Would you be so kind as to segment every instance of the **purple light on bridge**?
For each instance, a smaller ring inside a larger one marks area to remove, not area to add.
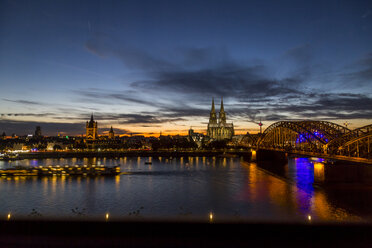
[[[313,141],[311,140],[316,140],[315,136],[316,137],[325,141],[326,142],[328,142],[328,140],[323,133],[319,132],[320,131],[315,131],[313,134],[313,135],[306,133],[300,133],[297,139],[296,140],[296,144],[301,143],[307,142],[308,140]]]

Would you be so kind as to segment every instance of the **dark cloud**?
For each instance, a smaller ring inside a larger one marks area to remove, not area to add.
[[[350,83],[354,84],[354,86],[361,85],[370,85],[372,81],[372,53],[369,53],[368,55],[360,60],[356,63],[356,70],[347,74],[345,74],[345,82],[346,80]]]
[[[34,134],[36,126],[41,126],[42,134],[45,135],[56,136],[59,132],[67,133],[71,135],[79,135],[85,133],[85,123],[47,123],[43,122],[25,121],[4,120],[0,120],[0,132],[6,132],[6,134],[10,135],[14,133],[18,135]]]
[[[124,41],[101,33],[97,34],[85,43],[85,48],[89,51],[102,57],[106,57],[111,56],[119,58],[127,68],[144,70],[148,71],[152,71],[169,70],[174,68],[174,64],[170,63],[163,59],[153,56],[149,53],[143,50],[137,48],[128,44]]]
[[[171,106],[169,107],[165,107],[161,109],[160,110],[160,115],[166,117],[170,118],[193,117],[205,117],[209,116],[209,114],[210,108],[206,109],[196,108],[188,106],[189,107],[183,106],[179,107]]]
[[[142,99],[138,97],[138,92],[132,91],[120,91],[110,92],[100,89],[81,89],[79,90],[73,90],[74,93],[84,98],[79,98],[79,101],[82,102],[91,103],[93,98],[94,99],[98,100],[103,104],[112,104],[115,100],[115,102],[119,101],[122,102],[138,104],[147,105],[153,105],[154,103],[153,101],[147,100]]]
[[[60,133],[71,135],[78,135],[85,134],[86,131],[85,126],[85,122],[77,123],[51,123],[31,121],[24,121],[4,120],[0,120],[0,133],[4,132],[8,135],[14,134],[21,135],[34,134],[36,126],[40,126],[42,131],[43,135],[51,136],[55,136]],[[129,130],[121,128],[116,128],[114,124],[113,127],[114,133],[118,135],[127,134],[139,134],[141,133],[136,133]],[[106,127],[100,128],[99,126],[98,130],[100,134],[106,134],[110,129],[110,127]]]
[[[257,124],[260,120],[271,121],[294,119],[366,119],[371,118],[372,100],[368,95],[347,93],[333,94],[335,93],[302,93],[298,95],[291,94],[285,99],[276,98],[263,100],[248,98],[245,103],[239,102],[235,104],[227,104],[225,99],[225,109],[230,120],[251,122]],[[168,105],[153,103],[148,106],[158,106],[158,112],[140,112],[136,114],[116,114],[96,113],[99,119],[108,121],[113,120],[117,121],[121,124],[134,124],[147,127],[155,127],[157,124],[188,120],[192,117],[208,118],[211,104],[209,99],[203,108],[199,108],[181,103],[176,103],[173,105]],[[218,111],[220,101],[216,98],[216,110]],[[85,115],[82,119],[86,118]]]
[[[186,120],[183,118],[163,118],[162,115],[153,115],[133,114],[126,114],[124,115],[120,115],[119,122],[121,124],[153,124],[166,123],[170,123],[178,121],[182,121]]]
[[[259,97],[282,96],[300,92],[298,88],[303,79],[303,75],[294,77],[276,78],[270,76],[272,73],[267,65],[233,60],[225,48],[206,47],[204,48],[179,48],[172,52],[164,53],[162,57],[151,55],[147,52],[138,49],[114,38],[100,34],[87,42],[85,47],[99,56],[108,56],[119,57],[127,68],[143,70],[147,74],[148,80],[136,81],[130,85],[136,92],[156,92],[164,95],[170,92],[186,95],[195,99],[201,100],[201,95],[205,100],[205,97],[218,96],[233,97],[241,99],[251,97],[255,98]],[[288,51],[286,57],[295,58],[295,64],[300,64],[299,60],[308,60],[305,54],[309,48],[305,46]],[[110,94],[107,96],[117,100],[136,102],[147,105],[147,101],[142,101],[137,98],[129,96],[123,92],[118,94]],[[97,97],[95,92],[90,91],[86,92],[78,92],[88,98]]]
[[[334,94],[336,93],[328,94],[317,94],[313,93],[308,95],[307,101],[296,104],[280,105],[273,105],[261,110],[264,113],[272,112],[287,113],[287,118],[284,116],[279,116],[279,118],[272,118],[279,115],[269,115],[265,120],[270,120],[274,121],[286,119],[292,119],[296,118],[305,119],[326,119],[330,120],[345,119],[372,119],[372,98],[367,95],[346,93]]]
[[[43,103],[33,101],[23,100],[15,100],[7,99],[3,98],[2,100],[10,102],[22,104],[29,105],[43,105]]]
[[[152,126],[153,128],[156,124],[169,123],[179,121],[183,121],[186,119],[179,117],[174,117],[170,118],[165,114],[149,114],[140,112],[135,114],[115,114],[96,112],[94,115],[94,119],[99,123],[104,123],[104,125],[115,125],[115,123],[122,124],[135,125],[139,126],[148,127]],[[91,118],[85,114],[77,117],[73,120],[79,120],[83,123]]]
[[[131,134],[133,133],[130,130],[117,128],[113,127],[114,134],[116,135]],[[111,129],[111,127],[107,128],[99,128],[99,131],[103,134],[108,134]]]
[[[11,116],[18,117],[46,117],[56,115],[53,113],[3,113],[1,114],[0,115],[2,117],[13,117]]]
[[[213,96],[219,96],[230,97],[244,100],[250,97],[254,99],[268,97],[282,97],[293,94],[302,94],[297,88],[301,82],[295,78],[289,78],[278,80],[268,78],[260,73],[263,69],[262,66],[252,67],[231,66],[224,68],[217,68],[194,71],[190,71],[168,72],[158,73],[153,81],[137,82],[132,83],[132,87],[142,91],[172,92],[186,95],[198,100],[205,99],[209,99]]]
[[[107,92],[98,90],[82,91],[76,92],[89,100],[94,98],[103,99],[113,99],[135,104],[154,107],[156,112],[144,112],[108,117],[118,119],[120,123],[125,124],[154,125],[169,122],[186,120],[192,117],[208,118],[210,109],[210,101],[212,97],[216,98],[216,108],[220,96],[225,97],[225,109],[231,119],[250,122],[257,124],[260,120],[273,121],[288,119],[366,119],[371,118],[372,100],[368,94],[340,93],[319,93],[317,86],[327,77],[321,74],[327,71],[315,64],[312,55],[312,47],[306,44],[292,48],[285,52],[282,57],[284,72],[279,76],[272,67],[263,61],[247,62],[232,60],[226,48],[181,48],[173,52],[178,57],[169,59],[155,57],[126,45],[117,50],[111,47],[110,52],[106,51],[108,42],[95,41],[86,45],[94,51],[106,52],[105,55],[122,57],[124,64],[130,68],[141,69],[147,73],[148,79],[135,81],[130,84],[131,92]],[[342,75],[341,80],[364,83],[371,81],[372,77],[372,55],[370,54],[355,64],[352,70]],[[138,93],[158,96],[150,99],[135,97]],[[314,78],[321,81],[309,88],[306,84]],[[173,104],[168,104],[158,101],[159,97],[169,100]],[[133,49],[128,56],[124,56],[125,51]],[[154,63],[160,64],[157,68]],[[277,65],[280,70],[282,65]]]
[[[347,94],[349,95],[341,94],[321,94],[319,98],[315,103],[315,105],[321,106],[320,110],[333,110],[341,112],[342,111],[372,111],[372,98],[366,95],[360,94]]]
[[[368,53],[368,54],[359,60],[348,68],[345,69],[349,71],[349,72],[340,74],[340,79],[343,83],[346,86],[354,88],[356,87],[363,86],[370,86],[372,81],[372,53]]]
[[[299,81],[304,84],[315,77],[319,78],[319,75],[322,75],[324,70],[323,65],[319,65],[314,62],[313,53],[313,47],[307,44],[304,44],[287,50],[275,66],[276,70],[281,74],[285,75],[290,78],[295,79]]]
[[[135,126],[140,127],[153,128],[157,127],[161,127],[162,126],[158,124],[154,124],[150,123],[151,124],[138,124]]]

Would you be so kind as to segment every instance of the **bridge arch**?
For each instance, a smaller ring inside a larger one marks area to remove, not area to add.
[[[371,159],[372,157],[371,151],[372,133],[372,124],[370,125],[364,126],[353,130],[346,134],[334,140],[327,145],[330,153],[338,155],[342,155],[351,157],[355,157]]]
[[[246,134],[246,136],[245,134],[240,142],[240,145],[248,147],[255,147],[257,144],[257,142],[259,138],[259,134]]]
[[[347,133],[351,131],[347,128],[338,124],[326,121],[298,121],[297,123],[302,126],[316,135],[319,134],[323,134],[319,136],[325,143],[331,142],[330,141]]]
[[[317,154],[321,153],[329,155],[338,155],[356,158],[361,158],[371,160],[372,158],[371,148],[372,136],[372,124],[352,130],[337,124],[325,121],[280,121],[272,124],[266,128],[263,134],[256,136],[258,137],[255,148],[276,149],[287,151],[292,151],[305,152],[311,154]],[[252,144],[255,142],[252,138],[247,137]]]
[[[297,121],[280,121],[275,123],[274,123],[267,128],[265,130],[262,137],[258,140],[257,145],[260,147],[269,147],[287,149],[315,150],[319,150],[319,144],[323,145],[325,142],[319,137],[309,130],[304,123]]]
[[[372,139],[372,132],[353,139],[345,143],[344,145],[340,147],[339,151],[341,155],[344,155],[352,157],[364,158],[368,159],[372,159],[371,149],[372,143],[371,145]]]
[[[324,152],[327,143],[351,131],[350,130],[340,125],[326,121],[279,121],[266,128],[261,138],[257,141],[257,145],[261,147],[270,147],[288,149],[297,149],[315,152]]]
[[[372,124],[371,124],[352,130],[348,130],[350,131],[332,140],[327,144],[327,148],[330,153],[338,154],[341,152],[338,150],[342,150],[342,148],[347,142],[358,139],[358,137],[364,136],[367,134],[372,132]]]

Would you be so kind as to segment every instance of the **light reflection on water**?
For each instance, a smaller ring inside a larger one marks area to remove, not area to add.
[[[26,160],[6,162],[1,161],[0,168],[8,168],[15,165],[33,166],[64,165],[101,165],[114,166],[120,164],[122,172],[128,172],[124,175],[109,177],[80,177],[58,176],[38,178],[34,177],[28,178],[20,177],[8,178],[0,177],[0,214],[5,216],[9,211],[14,215],[28,216],[34,208],[45,216],[74,216],[72,209],[84,209],[83,215],[95,217],[110,212],[110,218],[126,217],[135,210],[143,217],[177,217],[181,216],[204,217],[213,212],[216,219],[220,217],[258,221],[307,221],[310,215],[312,220],[371,220],[372,193],[371,189],[358,189],[347,192],[354,197],[342,195],[343,189],[323,189],[313,186],[314,178],[314,162],[320,163],[317,159],[301,158],[292,158],[287,165],[264,167],[259,164],[244,161],[240,158],[198,157],[166,158],[123,157],[118,159],[104,158],[86,158]],[[363,206],[361,206],[359,197],[363,197]],[[152,160],[152,164],[144,163]]]

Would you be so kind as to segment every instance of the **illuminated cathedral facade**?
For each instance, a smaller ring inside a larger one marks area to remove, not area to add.
[[[212,99],[212,105],[207,131],[207,135],[210,139],[217,140],[223,140],[227,139],[230,140],[234,134],[234,128],[233,123],[227,123],[226,120],[226,114],[224,110],[223,101],[222,97],[221,99],[221,103],[219,115],[217,120],[217,117],[214,104],[214,99]]]

